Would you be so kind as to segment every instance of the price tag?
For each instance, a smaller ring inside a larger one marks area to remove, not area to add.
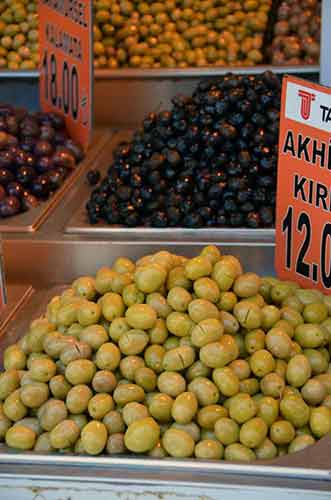
[[[283,80],[280,129],[277,193],[276,236],[276,247],[275,266],[278,274],[281,278],[297,281],[302,287],[318,288],[327,293],[331,293],[331,89],[287,75]]]
[[[93,103],[93,27],[92,0],[39,0],[39,29],[40,51],[40,103],[43,111],[61,113],[65,118],[67,127],[72,138],[79,143],[86,149],[90,140],[93,115],[92,109]]]

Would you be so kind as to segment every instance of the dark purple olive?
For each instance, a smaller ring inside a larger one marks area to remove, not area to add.
[[[13,173],[9,170],[4,168],[0,168],[0,184],[3,185],[7,185],[8,183],[13,181],[15,177],[14,177]]]
[[[40,139],[44,141],[52,141],[55,137],[55,130],[52,126],[51,124],[45,124],[41,126],[40,133]]]
[[[37,207],[39,204],[39,202],[37,198],[33,195],[27,191],[25,191],[21,202],[22,203],[22,207],[24,210],[28,210],[28,209]]]
[[[53,151],[53,149],[52,145],[49,141],[43,140],[39,140],[35,145],[34,151],[37,156],[48,156],[52,155]]]
[[[62,186],[63,183],[65,179],[65,175],[62,170],[58,169],[54,169],[50,171],[49,170],[48,177],[50,184],[51,190],[55,190]]]
[[[8,138],[8,146],[17,146],[19,143],[19,141],[17,137],[13,135],[10,135],[9,133]]]
[[[34,119],[30,117],[27,117],[20,123],[21,135],[25,137],[39,137],[40,133],[40,130],[38,122]]]
[[[67,133],[63,130],[57,130],[55,134],[54,140],[55,144],[59,146],[63,146],[67,140],[68,138],[68,137]]]
[[[27,166],[23,166],[17,169],[16,175],[17,181],[24,185],[30,184],[33,179],[35,179],[36,175],[37,175],[35,170],[33,167]]]
[[[15,156],[15,162],[16,166],[22,166],[27,164],[27,159],[28,153],[22,150],[23,149],[18,149]]]
[[[55,153],[52,158],[53,158],[54,164],[56,166],[61,166],[66,168],[71,169],[75,168],[76,165],[75,158],[71,152],[64,148],[59,148]]]
[[[15,196],[19,198],[20,198],[23,196],[24,190],[23,186],[21,183],[14,181],[9,183],[8,184],[6,188],[6,189],[9,196]]]
[[[38,198],[47,198],[49,194],[50,190],[50,184],[48,176],[46,174],[42,174],[35,179],[31,182],[31,192]]]
[[[18,198],[14,196],[9,196],[5,198],[0,202],[0,217],[7,217],[15,215],[20,211],[21,206],[20,202]]]
[[[6,196],[6,192],[3,186],[1,184],[0,187],[0,201],[2,201]]]
[[[17,117],[15,115],[11,115],[6,118],[8,132],[13,135],[17,135],[19,130],[19,125]]]
[[[50,170],[54,168],[54,162],[52,157],[47,156],[43,156],[39,158],[37,163],[36,168],[39,173],[46,173],[50,171]]]
[[[21,149],[26,152],[31,153],[33,152],[36,142],[36,138],[28,136],[21,141],[20,146],[21,144]]]
[[[69,139],[65,142],[65,148],[71,152],[74,156],[77,162],[81,161],[84,157],[84,152],[80,145],[74,142],[73,140]]]
[[[88,183],[92,186],[96,185],[100,180],[101,176],[100,171],[96,169],[93,169],[88,171],[86,176]]]
[[[14,161],[14,157],[11,153],[10,151],[0,151],[0,168],[10,168],[11,166]]]
[[[52,121],[53,125],[55,129],[60,130],[64,128],[65,127],[65,123],[64,119],[61,114],[55,113],[50,113],[49,115]]]

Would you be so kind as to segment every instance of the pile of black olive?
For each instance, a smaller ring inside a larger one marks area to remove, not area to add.
[[[0,106],[0,218],[12,216],[37,206],[40,200],[45,200],[62,185],[65,179],[83,157],[83,152],[80,146],[71,140],[65,126],[64,119],[58,114],[41,112],[30,114],[26,111],[21,109],[15,109],[9,106]]]
[[[107,175],[92,192],[86,207],[90,224],[95,224],[100,221],[112,225],[119,224],[131,227],[139,226],[152,227],[245,227],[256,228],[273,226],[274,218],[281,82],[271,71],[257,76],[238,76],[230,74],[219,80],[200,82],[192,97],[177,96],[173,100],[172,110],[149,114],[135,133],[131,142],[119,144],[114,153],[114,158]],[[90,174],[92,185],[94,176]]]

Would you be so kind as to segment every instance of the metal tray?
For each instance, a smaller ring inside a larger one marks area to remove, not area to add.
[[[30,477],[70,477],[74,480],[89,478],[94,481],[124,482],[128,483],[137,482],[165,484],[171,482],[183,484],[200,484],[217,485],[227,482],[238,485],[244,481],[248,484],[255,484],[259,479],[265,487],[269,481],[276,485],[289,485],[293,487],[323,489],[330,492],[331,470],[331,436],[324,438],[314,445],[301,452],[269,461],[257,461],[252,464],[242,464],[219,461],[207,461],[187,459],[154,459],[136,456],[111,457],[105,456],[97,457],[79,456],[68,454],[38,454],[31,452],[20,453],[7,449],[4,445],[0,445],[0,475],[13,476],[19,471]],[[62,292],[64,287],[59,285],[52,288],[36,290],[25,305],[19,309],[7,328],[6,333],[0,340],[0,357],[7,346],[17,341],[27,330],[30,321],[43,313],[47,303],[53,296]],[[256,263],[260,260],[264,271],[268,274],[273,266],[272,260],[273,252],[269,250],[266,257],[264,247],[256,246],[253,252],[247,253],[246,245],[236,246],[236,255],[245,257],[245,266],[249,269],[256,267]],[[193,247],[189,245],[177,245],[175,252],[190,253]],[[108,255],[109,263],[119,254],[115,246],[109,248]],[[98,263],[97,253],[94,248],[90,253],[91,267]],[[149,246],[140,245],[136,252],[137,256],[151,251]],[[123,244],[120,249],[123,255],[129,253],[134,256],[134,247],[126,253],[127,246]],[[86,273],[86,267],[80,269],[80,274]],[[225,245],[222,251],[227,252],[230,248]],[[170,245],[163,245],[164,248],[170,249]]]
[[[28,285],[13,284],[9,284],[6,289],[7,301],[6,305],[0,311],[0,338],[4,333],[6,327],[20,307],[27,301],[32,294],[33,290],[32,286]]]
[[[71,234],[79,234],[109,237],[113,240],[122,241],[134,240],[141,241],[183,241],[236,242],[244,241],[248,242],[273,243],[275,236],[275,229],[223,228],[201,228],[197,229],[181,228],[152,228],[138,227],[130,228],[118,225],[108,225],[101,223],[94,225],[90,225],[88,221],[85,206],[88,199],[85,198],[77,210],[69,220],[65,228],[65,232]],[[100,157],[102,158],[100,171],[102,176],[105,175],[112,160],[113,151],[117,144],[123,141],[129,141],[133,133],[131,129],[116,132]]]
[[[84,160],[72,172],[65,181],[61,188],[56,191],[53,196],[46,201],[41,203],[38,207],[31,209],[26,212],[7,219],[0,219],[0,232],[15,233],[35,232],[43,223],[60,202],[66,193],[75,182],[79,176],[83,174],[84,172],[95,159],[106,142],[107,136],[102,131],[96,131],[93,136],[91,145]]]

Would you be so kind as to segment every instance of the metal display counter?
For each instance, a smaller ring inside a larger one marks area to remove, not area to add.
[[[331,498],[331,437],[326,437],[314,446],[293,455],[282,457],[269,463],[238,464],[192,460],[155,460],[144,457],[85,457],[56,454],[38,455],[31,453],[15,453],[0,446],[0,500],[87,500],[91,498],[105,499],[184,500],[236,500],[243,497],[247,500],[283,500],[299,496],[303,499],[327,500]],[[87,226],[84,209],[90,190],[83,175],[79,175],[56,206],[37,231],[21,233],[4,231],[2,235],[5,261],[10,290],[26,290],[25,299],[7,316],[5,332],[0,338],[0,351],[25,333],[29,322],[43,312],[47,302],[63,284],[69,284],[76,276],[94,274],[102,265],[109,265],[116,257],[123,256],[134,258],[163,249],[189,256],[196,254],[207,243],[219,244],[224,252],[238,256],[249,271],[270,275],[274,273],[274,234],[273,230],[168,230],[131,230],[101,226]],[[116,70],[96,73],[95,100],[96,124],[108,127],[102,131],[103,141],[89,166],[105,171],[111,163],[111,152],[116,142],[129,136],[129,128],[140,122],[146,111],[169,107],[171,99],[176,93],[190,93],[200,79],[223,75],[229,71],[236,73],[254,73],[269,69],[282,73],[297,73],[316,80],[320,67],[256,67],[252,68],[215,68],[180,70]],[[4,89],[3,100],[18,104],[26,104],[29,95],[31,108],[37,107],[38,72],[22,73],[3,72],[0,76],[0,90]]]

